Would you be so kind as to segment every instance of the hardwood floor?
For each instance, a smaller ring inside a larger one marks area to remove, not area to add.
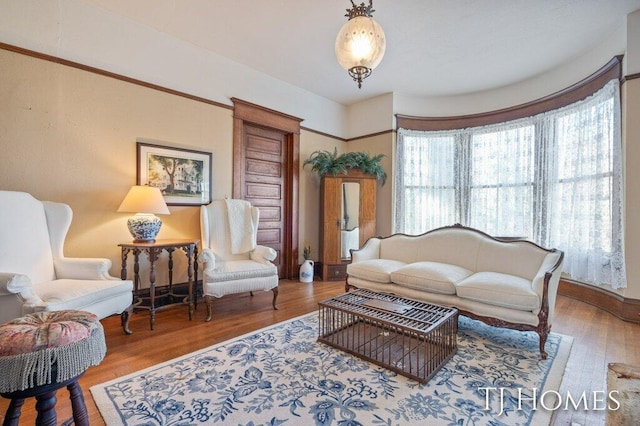
[[[127,336],[122,333],[119,316],[103,319],[108,350],[107,356],[99,366],[90,368],[80,380],[91,424],[100,425],[104,424],[88,389],[95,385],[263,327],[316,310],[319,301],[344,292],[344,282],[316,282],[310,285],[284,279],[280,284],[277,312],[271,309],[272,292],[232,295],[216,300],[213,320],[209,323],[204,322],[206,308],[200,303],[193,320],[189,321],[186,309],[176,307],[157,313],[154,331],[149,330],[149,319],[146,313],[135,313],[130,325],[135,334]],[[578,396],[584,391],[606,391],[606,367],[611,361],[640,365],[640,325],[624,322],[609,314],[590,305],[559,295],[556,305],[556,317],[551,331],[575,337],[560,393]],[[605,412],[592,410],[582,414],[557,410],[553,425],[603,425]],[[57,412],[59,424],[71,417],[71,406],[66,389],[58,392]],[[19,425],[32,425],[35,421],[35,400],[26,400]],[[0,419],[4,419],[9,400],[0,399]]]

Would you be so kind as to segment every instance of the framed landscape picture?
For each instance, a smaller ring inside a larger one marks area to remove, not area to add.
[[[137,184],[153,186],[160,189],[167,205],[181,206],[210,204],[212,197],[211,193],[212,159],[212,153],[137,142]]]

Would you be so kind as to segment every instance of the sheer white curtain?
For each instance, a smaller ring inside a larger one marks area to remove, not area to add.
[[[559,248],[565,252],[564,272],[574,279],[597,285],[609,285],[615,288],[626,287],[623,245],[622,196],[622,150],[620,134],[619,83],[613,80],[591,97],[567,107],[517,121],[481,127],[439,132],[424,132],[399,129],[394,173],[395,201],[395,232],[418,234],[440,226],[460,223],[480,229],[492,235],[525,237],[543,246]]]
[[[425,139],[420,132],[401,130],[398,137],[394,185],[396,190],[395,211],[395,231],[410,234],[419,234],[428,230],[460,221],[456,207],[457,187],[456,182],[458,178],[456,153],[460,144],[455,134],[448,132],[432,133]]]
[[[577,280],[598,284],[609,284],[614,288],[626,287],[626,276],[624,262],[623,221],[622,150],[620,130],[620,106],[618,81],[614,80],[587,100],[560,110],[554,114],[545,114],[543,132],[550,145],[549,152],[555,152],[547,160],[550,165],[547,170],[549,184],[546,211],[547,220],[543,242],[565,251],[564,271]]]

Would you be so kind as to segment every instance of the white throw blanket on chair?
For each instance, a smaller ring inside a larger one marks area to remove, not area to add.
[[[236,199],[225,199],[228,214],[231,245],[231,252],[234,254],[245,253],[255,249],[256,244],[255,237],[255,231],[251,211],[251,205],[248,201]]]

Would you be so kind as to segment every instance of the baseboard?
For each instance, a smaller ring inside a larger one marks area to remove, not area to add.
[[[590,304],[608,312],[621,319],[629,322],[640,323],[640,300],[636,299],[626,298],[618,294],[603,289],[569,280],[561,279],[559,285],[558,294],[572,298]]]

